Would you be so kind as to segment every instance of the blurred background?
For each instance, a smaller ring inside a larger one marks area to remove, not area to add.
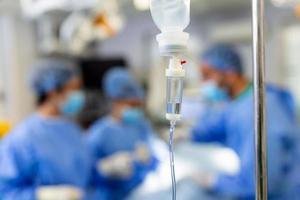
[[[100,85],[102,76],[107,69],[115,65],[125,66],[131,69],[147,90],[147,110],[154,121],[160,121],[164,116],[164,100],[163,95],[164,89],[164,70],[166,63],[159,55],[155,35],[159,33],[151,18],[148,0],[90,0],[86,1],[68,0],[54,0],[50,2],[46,0],[0,0],[0,7],[0,77],[0,118],[14,124],[21,120],[33,110],[34,100],[26,84],[26,76],[29,67],[38,57],[48,55],[57,55],[74,59],[80,65],[84,78],[85,90],[89,98],[89,103],[87,107],[88,118],[83,119],[86,125],[105,112],[104,107],[105,101],[101,95]],[[244,58],[244,62],[249,76],[251,75],[251,1],[227,0],[196,0],[191,2],[192,8],[191,23],[187,30],[191,35],[188,57],[189,63],[185,66],[188,73],[186,80],[186,97],[197,96],[199,79],[196,70],[199,61],[198,56],[207,45],[217,42],[230,42],[236,44]],[[297,81],[300,75],[298,67],[300,60],[298,54],[300,47],[300,6],[291,0],[269,0],[266,8],[267,28],[266,32],[267,72],[267,78],[269,82],[288,87],[300,103],[300,92],[298,88]],[[100,109],[90,109],[96,107]]]
[[[103,94],[101,84],[104,73],[112,67],[119,66],[130,69],[137,80],[141,82],[146,92],[146,108],[147,114],[157,133],[163,138],[167,135],[168,124],[165,120],[165,69],[167,65],[167,61],[159,55],[157,43],[155,37],[159,32],[154,24],[149,12],[149,0],[5,0],[0,0],[0,136],[6,132],[34,111],[35,103],[34,95],[27,86],[29,66],[40,57],[51,56],[57,56],[74,60],[80,67],[83,77],[83,86],[87,99],[87,103],[83,112],[79,118],[82,127],[87,128],[98,118],[107,114],[108,103]],[[178,132],[186,133],[187,128],[191,126],[202,111],[199,88],[201,78],[198,74],[199,56],[208,45],[219,42],[228,42],[236,45],[243,58],[248,77],[252,78],[252,61],[251,4],[251,0],[191,0],[191,23],[186,31],[190,33],[189,51],[186,56],[188,62],[185,66],[187,73],[184,93],[183,116],[184,120],[179,127]],[[289,89],[296,99],[298,115],[300,111],[300,90],[298,85],[300,78],[300,3],[295,0],[267,0],[266,5],[266,58],[267,78],[268,82],[277,84]],[[206,149],[198,152],[201,158],[209,148],[211,155],[215,155],[213,162],[222,163],[225,171],[231,171],[236,169],[236,165],[226,166],[221,158],[229,152],[225,150],[220,153],[208,146]],[[195,151],[189,147],[189,149],[182,147],[181,151],[182,157]],[[232,160],[237,158],[231,155]]]

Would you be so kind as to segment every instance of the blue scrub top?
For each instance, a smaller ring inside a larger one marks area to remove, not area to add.
[[[84,142],[79,128],[71,122],[63,118],[47,119],[35,114],[27,119],[7,136],[2,142],[0,148],[0,200],[35,200],[35,190],[41,186],[62,185],[69,185],[78,187],[84,190],[87,186],[89,182],[91,170],[91,161],[86,143]]]
[[[120,122],[116,122],[112,117],[108,116],[102,119],[98,120],[90,129],[88,133],[89,135],[89,146],[92,153],[95,167],[99,160],[106,158],[118,152],[124,151],[129,152],[134,152],[137,144],[142,143],[146,144],[151,152],[151,139],[153,132],[149,124],[144,120],[137,124],[133,125],[127,125]],[[132,176],[126,179],[120,179],[102,176],[96,169],[94,169],[95,177],[95,181],[101,188],[105,187],[110,194],[107,199],[112,200],[119,200],[123,199],[137,186],[142,182],[148,173],[152,170],[154,170],[157,164],[157,160],[152,152],[151,160],[149,164],[145,165],[138,162],[134,162],[134,172]]]
[[[232,149],[236,152],[240,159],[241,165],[241,170],[236,176],[221,175],[218,179],[213,191],[218,194],[225,196],[249,199],[254,199],[255,191],[255,186],[254,145],[254,121],[253,112],[254,108],[253,103],[252,87],[248,87],[239,97],[228,104],[224,110],[212,109],[207,111],[201,118],[192,131],[192,137],[194,141],[201,142],[219,142]],[[293,166],[292,150],[295,146],[296,126],[285,106],[279,94],[267,88],[266,97],[267,113],[268,153],[269,195],[277,197],[283,194],[288,174]]]

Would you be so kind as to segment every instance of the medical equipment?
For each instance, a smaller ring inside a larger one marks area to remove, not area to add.
[[[162,33],[157,36],[157,40],[159,44],[160,53],[164,56],[169,57],[169,66],[166,71],[167,81],[167,111],[166,118],[171,121],[176,121],[180,120],[180,108],[182,100],[183,83],[185,74],[185,71],[182,66],[182,62],[181,58],[185,51],[187,47],[187,43],[189,38],[189,34],[182,31],[188,26],[190,19],[190,0],[151,0],[151,12],[155,23]]]
[[[265,28],[264,24],[265,20],[265,0],[252,0],[252,27],[253,39],[252,43],[253,47],[253,67],[254,109],[254,115],[255,149],[255,160],[256,182],[256,200],[268,200],[268,184],[267,153],[267,149],[266,114],[266,106],[265,83],[265,41],[264,32]]]
[[[124,17],[120,11],[120,7],[117,0],[111,1],[104,1],[98,2],[87,12],[79,11],[75,11],[70,14],[61,24],[59,32],[59,42],[65,51],[71,51],[72,53],[77,55],[82,53],[92,41],[101,41],[109,38],[116,35],[124,26]]]
[[[172,181],[172,199],[175,200],[176,198],[176,184],[175,167],[174,158],[173,147],[174,133],[175,127],[175,123],[176,122],[172,121],[170,123],[170,129],[169,144],[170,160],[171,177]]]
[[[190,0],[174,0],[170,1],[158,0],[152,0],[150,5],[151,9],[152,16],[156,25],[163,32],[157,36],[157,40],[159,44],[159,48],[161,55],[169,57],[169,66],[166,71],[167,81],[167,112],[166,116],[168,120],[173,121],[178,121],[180,118],[180,108],[182,99],[183,81],[185,75],[185,71],[182,67],[182,62],[181,58],[187,47],[187,43],[189,38],[189,34],[182,31],[189,25],[190,5]]]
[[[160,53],[169,58],[169,66],[166,71],[167,81],[167,110],[166,117],[170,122],[170,141],[169,145],[170,151],[170,156],[172,179],[172,192],[173,200],[176,200],[176,185],[174,165],[173,146],[173,136],[176,122],[180,119],[180,114],[182,99],[185,71],[182,66],[183,62],[181,58],[187,48],[187,43],[189,38],[189,34],[183,31],[188,25],[190,21],[190,0],[151,0],[150,5],[151,12],[153,20],[162,33],[157,36],[157,40],[159,44]]]
[[[77,1],[71,0],[54,0],[50,1],[44,0],[20,0],[21,8],[26,17],[28,17],[32,19],[38,18],[47,13],[59,10],[63,11],[84,10],[94,8],[96,4],[97,5],[98,1],[96,0]]]

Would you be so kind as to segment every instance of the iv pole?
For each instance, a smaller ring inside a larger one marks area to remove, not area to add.
[[[254,95],[254,113],[255,147],[255,158],[256,180],[256,200],[268,200],[268,188],[267,165],[267,138],[266,127],[265,98],[265,65],[264,22],[265,16],[264,14],[265,10],[264,6],[265,0],[252,0],[252,23],[253,45],[253,73]]]

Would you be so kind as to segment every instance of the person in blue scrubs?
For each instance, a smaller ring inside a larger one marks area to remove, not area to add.
[[[119,68],[114,68],[105,75],[103,83],[106,96],[111,100],[111,111],[107,116],[98,120],[89,130],[89,145],[94,158],[95,173],[96,181],[100,187],[105,187],[109,194],[108,200],[121,200],[126,198],[132,190],[142,183],[147,174],[155,168],[157,161],[151,148],[151,143],[153,132],[143,113],[142,109],[144,97],[143,91],[139,84],[133,78],[127,70]]]
[[[84,198],[86,188],[89,182],[91,170],[91,160],[89,154],[88,148],[82,137],[80,128],[71,121],[82,108],[84,104],[84,97],[81,91],[81,79],[74,66],[69,62],[59,59],[44,59],[33,66],[33,72],[30,78],[30,84],[37,97],[37,108],[36,112],[27,118],[2,140],[0,147],[0,200],[29,200],[42,199],[50,193],[50,199],[59,199],[62,191],[64,199],[80,199]]]
[[[233,176],[225,175],[221,175],[213,180],[211,179],[209,185],[203,183],[212,193],[220,198],[227,197],[237,199],[254,199],[255,195],[255,189],[254,126],[253,86],[244,74],[241,58],[233,46],[222,44],[218,44],[208,49],[202,56],[202,61],[200,69],[203,78],[206,96],[217,101],[221,101],[225,102],[223,106],[210,109],[200,118],[197,124],[192,130],[192,139],[196,142],[218,142],[234,150],[239,157],[241,166],[239,173]],[[268,143],[268,163],[269,185],[269,199],[282,199],[284,195],[289,174],[292,170],[293,166],[292,153],[295,146],[294,142],[296,126],[294,113],[295,109],[291,95],[287,95],[289,92],[275,86],[268,85],[266,89],[266,103]]]

